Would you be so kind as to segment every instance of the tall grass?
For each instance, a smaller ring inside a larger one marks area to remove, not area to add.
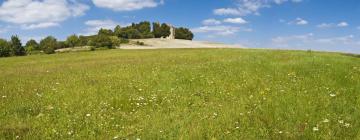
[[[360,139],[360,58],[333,53],[326,53],[295,51],[282,51],[231,49],[181,49],[165,50],[116,50],[59,54],[9,58],[0,58],[0,139]]]

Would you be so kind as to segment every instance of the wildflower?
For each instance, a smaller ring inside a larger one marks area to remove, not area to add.
[[[344,122],[344,120],[339,120],[338,122],[341,124],[345,123]]]
[[[2,98],[6,98],[8,96],[3,95],[5,96],[2,96]]]
[[[113,137],[113,139],[118,139],[118,136],[114,136],[116,137]]]
[[[314,127],[313,126],[313,131],[319,131],[319,130],[318,126]]]
[[[336,94],[332,94],[334,93],[330,94],[330,97],[336,97]]]
[[[321,122],[326,123],[330,122],[329,121],[328,119],[325,119]]]
[[[284,132],[282,131],[277,132],[280,134],[281,134]]]
[[[241,127],[237,126],[236,129],[239,129]]]
[[[86,117],[90,117],[92,115],[90,114],[86,114]]]

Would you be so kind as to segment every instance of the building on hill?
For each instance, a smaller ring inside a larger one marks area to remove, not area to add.
[[[169,24],[167,24],[170,28],[170,34],[167,38],[166,36],[166,39],[175,39],[175,33],[176,35],[175,30],[176,28],[173,26]]]

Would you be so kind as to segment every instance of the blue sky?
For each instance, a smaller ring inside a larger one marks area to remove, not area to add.
[[[71,34],[81,34],[85,35],[94,33],[100,28],[112,28],[118,24],[125,26],[132,22],[137,22],[145,20],[150,21],[157,21],[170,23],[176,26],[182,26],[190,28],[195,34],[195,40],[200,40],[238,44],[248,47],[257,48],[300,49],[306,50],[309,49],[318,50],[360,53],[360,17],[360,1],[358,0],[0,0],[0,38],[8,38],[14,34],[18,35],[25,41],[31,38],[38,40],[48,35],[52,35],[60,39],[64,39]]]

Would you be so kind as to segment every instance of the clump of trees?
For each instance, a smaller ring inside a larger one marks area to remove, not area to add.
[[[40,40],[39,44],[36,40],[31,39],[23,46],[18,36],[12,36],[10,40],[0,39],[0,57],[19,56],[23,56],[27,54],[41,53],[50,54],[55,53],[57,49],[69,48],[73,48],[77,46],[89,46],[91,50],[95,50],[99,48],[113,49],[120,46],[121,44],[129,42],[129,39],[136,39],[159,38],[163,38],[168,37],[171,33],[171,27],[167,24],[163,23],[161,24],[158,22],[151,23],[147,21],[144,21],[139,23],[134,23],[129,26],[125,27],[117,26],[113,29],[100,29],[96,35],[85,36],[81,35],[79,36],[74,34],[69,36],[63,41],[58,41],[55,37],[49,36],[41,40]],[[175,38],[178,39],[192,40],[194,36],[190,30],[186,28],[181,27],[179,28],[175,28]],[[136,42],[139,44],[144,45],[143,43]]]

